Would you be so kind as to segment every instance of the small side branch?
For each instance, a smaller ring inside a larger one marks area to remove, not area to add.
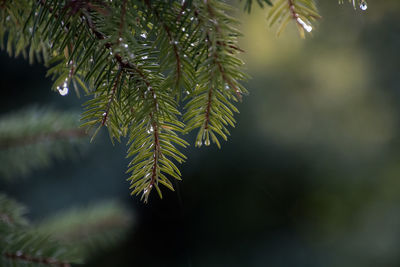
[[[107,108],[103,116],[102,122],[102,126],[104,126],[107,121],[108,117],[109,117],[109,113],[111,106],[111,105],[115,98],[115,96],[119,82],[122,72],[122,70],[121,69],[118,73],[118,76],[116,77],[110,97],[110,98],[107,104]]]
[[[153,11],[155,15],[160,22],[163,26],[164,29],[167,34],[169,42],[172,46],[176,60],[176,70],[177,76],[176,85],[178,85],[181,77],[181,59],[179,54],[179,50],[177,44],[174,39],[172,35],[171,31],[167,24],[161,18],[157,10],[152,8],[150,1],[151,0],[145,0],[145,2],[148,8]],[[178,19],[180,19],[180,15],[179,14]],[[185,4],[181,7],[185,6]]]

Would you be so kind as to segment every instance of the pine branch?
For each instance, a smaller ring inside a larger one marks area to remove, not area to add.
[[[31,61],[43,61],[49,68],[47,75],[54,79],[53,90],[65,96],[73,86],[78,97],[81,93],[91,96],[82,115],[83,125],[95,130],[92,139],[102,127],[106,127],[113,142],[127,136],[129,140],[128,157],[132,157],[129,167],[132,194],[141,194],[146,202],[154,186],[161,198],[159,183],[173,190],[170,178],[181,179],[179,170],[175,164],[183,162],[186,157],[175,147],[188,145],[179,135],[194,130],[198,131],[195,146],[208,145],[213,141],[220,148],[219,136],[226,141],[229,134],[229,128],[235,125],[234,113],[239,112],[234,103],[240,101],[247,90],[240,83],[248,77],[241,70],[243,63],[237,56],[242,51],[236,42],[241,33],[235,28],[239,22],[231,16],[235,10],[221,0],[160,1],[116,0],[112,1],[98,0],[68,0],[64,1],[46,0],[16,0],[0,2],[0,47],[7,50],[10,55],[27,57]],[[320,18],[314,0],[275,0],[268,16],[270,25],[279,24],[278,35],[292,21],[298,26],[301,37],[312,30],[312,22]],[[245,0],[244,9],[250,12],[253,0]],[[260,6],[273,4],[268,0],[256,0]],[[27,139],[26,143],[42,140],[41,136]],[[181,120],[179,110],[184,101],[184,114]],[[360,8],[366,8],[366,1],[359,0]],[[52,139],[60,136],[46,137]]]
[[[106,249],[122,240],[130,227],[132,223],[132,215],[118,203],[113,201],[108,202],[100,203],[83,208],[77,208],[59,213],[43,221],[37,226],[35,226],[35,231],[42,234],[48,234],[61,243],[73,247],[78,251],[81,258],[86,259],[90,257],[94,253],[99,250]]]
[[[69,262],[74,262],[79,263],[80,261],[76,256],[76,251],[71,248],[67,248],[54,241],[47,236],[34,231],[29,227],[25,218],[23,217],[25,208],[14,201],[1,194],[0,199],[0,266],[25,266],[28,264],[35,264],[41,266],[61,266],[63,267],[70,266]]]
[[[0,159],[2,163],[0,166],[0,178],[10,179],[12,177],[28,174],[30,171],[47,166],[51,163],[53,158],[61,158],[72,155],[75,155],[77,151],[82,151],[86,146],[84,145],[88,136],[83,129],[78,128],[79,126],[78,114],[70,113],[62,113],[49,109],[29,108],[0,118]]]
[[[199,67],[199,75],[197,79],[200,83],[193,93],[195,96],[189,101],[185,107],[187,111],[184,116],[184,120],[187,121],[186,131],[190,131],[199,127],[199,131],[196,140],[196,146],[201,146],[204,140],[205,145],[210,145],[210,139],[220,147],[220,144],[216,136],[217,133],[226,141],[228,132],[226,125],[234,126],[233,112],[239,112],[230,101],[236,101],[241,99],[241,94],[247,91],[237,82],[246,78],[244,74],[238,70],[243,63],[234,55],[240,49],[233,49],[230,47],[236,47],[237,37],[240,33],[230,25],[238,24],[236,20],[228,15],[230,8],[222,3],[210,0],[197,7],[196,14],[200,29],[204,32],[203,39],[207,53],[204,58],[204,62]]]
[[[61,261],[59,261],[53,258],[50,258],[36,257],[26,254],[25,254],[18,251],[14,253],[5,252],[3,255],[6,258],[11,262],[21,262],[28,263],[41,264],[51,266],[68,267],[72,266],[67,262]]]

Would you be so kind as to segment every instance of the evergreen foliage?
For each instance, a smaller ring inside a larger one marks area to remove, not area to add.
[[[124,236],[132,223],[132,219],[130,213],[117,202],[113,201],[107,201],[81,208],[75,208],[56,214],[51,217],[44,220],[34,227],[35,231],[39,233],[51,235],[54,239],[63,244],[73,248],[78,251],[80,259],[87,259],[100,251],[103,251],[118,243]]]
[[[0,193],[0,266],[61,266],[65,267],[70,266],[70,263],[81,263],[100,250],[105,249],[121,240],[131,221],[129,213],[115,202],[109,202],[101,203],[91,207],[62,213],[47,220],[36,226],[29,225],[24,216],[26,208],[11,199]]]
[[[80,263],[87,259],[94,253],[118,242],[126,232],[131,222],[131,214],[115,202],[100,203],[86,208],[64,212],[44,221],[38,225],[31,225],[25,217],[26,211],[25,207],[0,192],[0,266],[70,266],[70,263]],[[0,178],[7,182],[27,174],[34,169],[47,167],[54,158],[62,159],[66,156],[76,154],[76,148],[82,149],[86,146],[83,140],[88,139],[83,129],[79,129],[79,117],[77,113],[71,112],[58,112],[51,109],[28,108],[21,111],[5,115],[0,121],[0,161]]]
[[[9,179],[24,176],[28,174],[33,170],[49,166],[54,159],[61,159],[75,155],[86,148],[88,136],[83,129],[79,129],[79,114],[72,112],[61,112],[46,108],[31,107],[9,114],[3,116],[0,120],[0,162],[0,179]]]
[[[102,126],[106,126],[112,141],[120,141],[123,136],[128,138],[128,157],[132,158],[128,168],[132,194],[141,195],[146,203],[154,186],[161,198],[160,184],[174,191],[170,178],[181,180],[181,175],[176,163],[182,163],[186,157],[178,150],[188,145],[181,135],[193,131],[197,131],[195,146],[215,144],[220,147],[220,139],[227,140],[229,128],[235,125],[234,113],[239,112],[234,104],[247,92],[241,83],[248,78],[242,70],[243,63],[237,56],[242,51],[236,42],[241,33],[237,29],[238,22],[233,16],[234,10],[232,6],[220,0],[143,1],[131,0],[106,1],[68,0],[64,1],[48,0],[15,0],[0,2],[0,31],[1,47],[7,50],[10,55],[29,57],[30,61],[39,60],[49,67],[48,75],[54,79],[53,89],[65,96],[72,85],[78,95],[82,93],[91,96],[82,115],[83,125],[96,130],[94,136]],[[279,34],[290,21],[294,21],[303,37],[312,30],[311,23],[319,17],[314,0],[256,0],[260,6],[271,5],[268,17],[270,25],[279,24]],[[253,0],[245,0],[244,9],[250,13]],[[358,3],[362,6],[366,2],[362,0]]]
[[[4,195],[0,195],[0,254],[1,252],[0,262],[1,266],[25,266],[35,264],[35,266],[43,266],[47,265],[68,267],[70,262],[80,262],[77,251],[72,248],[63,247],[56,241],[47,235],[39,233],[29,228],[26,220],[23,216],[24,207],[9,199]]]

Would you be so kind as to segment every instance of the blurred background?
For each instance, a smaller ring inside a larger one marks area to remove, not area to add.
[[[307,266],[361,266],[400,266],[400,52],[400,2],[396,0],[368,1],[368,11],[354,10],[348,3],[341,5],[334,1],[319,1],[319,9],[323,17],[307,40],[300,39],[293,23],[278,39],[274,30],[267,27],[265,10],[254,8],[251,15],[238,11],[244,36],[241,40],[247,71],[252,77],[246,84],[250,93],[238,106],[241,113],[236,116],[238,122],[228,142],[222,143],[222,150],[212,146],[195,149],[193,145],[185,150],[188,159],[181,167],[183,179],[175,193],[164,190],[164,199],[160,200],[154,191],[147,205],[130,195],[126,172],[126,143],[112,145],[104,129],[89,147],[69,160],[55,160],[51,168],[35,171],[28,177],[0,184],[0,189],[29,208],[28,218],[38,223],[62,210],[95,204],[107,199],[113,199],[123,204],[132,217],[130,229],[121,242],[94,255],[86,266]],[[31,65],[21,58],[12,59],[0,52],[1,83],[0,116],[31,105],[52,107],[56,110],[81,110],[86,97],[78,99],[72,90],[65,98],[50,90],[51,81],[45,78],[46,69],[39,64]],[[194,134],[185,138],[194,144]]]

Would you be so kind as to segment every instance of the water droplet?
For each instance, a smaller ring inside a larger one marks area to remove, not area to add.
[[[112,55],[113,55],[113,54],[111,50],[109,54]]]
[[[9,21],[10,20],[10,16],[7,16],[6,19],[6,21]]]
[[[124,44],[124,47],[127,48],[128,48],[128,44]]]
[[[154,130],[152,125],[151,124],[147,131],[148,134],[152,133]]]
[[[185,27],[182,27],[182,32],[185,32]]]
[[[104,117],[108,114],[105,112],[101,115]]]
[[[368,7],[366,2],[364,1],[362,1],[360,5],[360,9],[364,11],[367,10]]]
[[[62,89],[58,87],[57,86],[58,92],[59,90],[60,95],[64,96],[67,95],[69,90],[68,87],[63,87]]]
[[[210,140],[208,139],[205,140],[205,145],[208,146],[210,145]]]
[[[230,88],[228,84],[225,84],[225,89],[227,90],[231,89]]]
[[[33,32],[33,28],[31,26],[29,29],[30,34],[31,33]]]
[[[15,254],[18,258],[19,257],[23,255],[22,251],[18,250],[18,252],[17,250]]]
[[[149,56],[142,56],[141,59],[146,60],[148,57]]]
[[[190,20],[193,21],[194,19],[194,17],[191,17]]]
[[[140,34],[141,37],[145,39],[147,38],[147,34],[143,32],[144,33]]]
[[[123,39],[121,37],[118,39],[120,43],[121,41],[122,43]]]
[[[129,55],[132,60],[134,58],[134,54],[132,53],[129,54]]]
[[[200,139],[198,142],[197,140],[196,146],[201,147],[202,146],[202,142]]]
[[[299,17],[298,16],[297,21],[307,32],[311,32],[312,30],[312,26],[307,24]]]
[[[149,187],[145,188],[143,193],[145,194],[149,192],[151,190],[152,186],[151,184]]]
[[[193,47],[196,45],[193,43],[189,44]]]
[[[178,41],[174,41],[174,44],[177,45],[178,43]]]
[[[187,90],[186,93],[188,95],[191,93]]]

